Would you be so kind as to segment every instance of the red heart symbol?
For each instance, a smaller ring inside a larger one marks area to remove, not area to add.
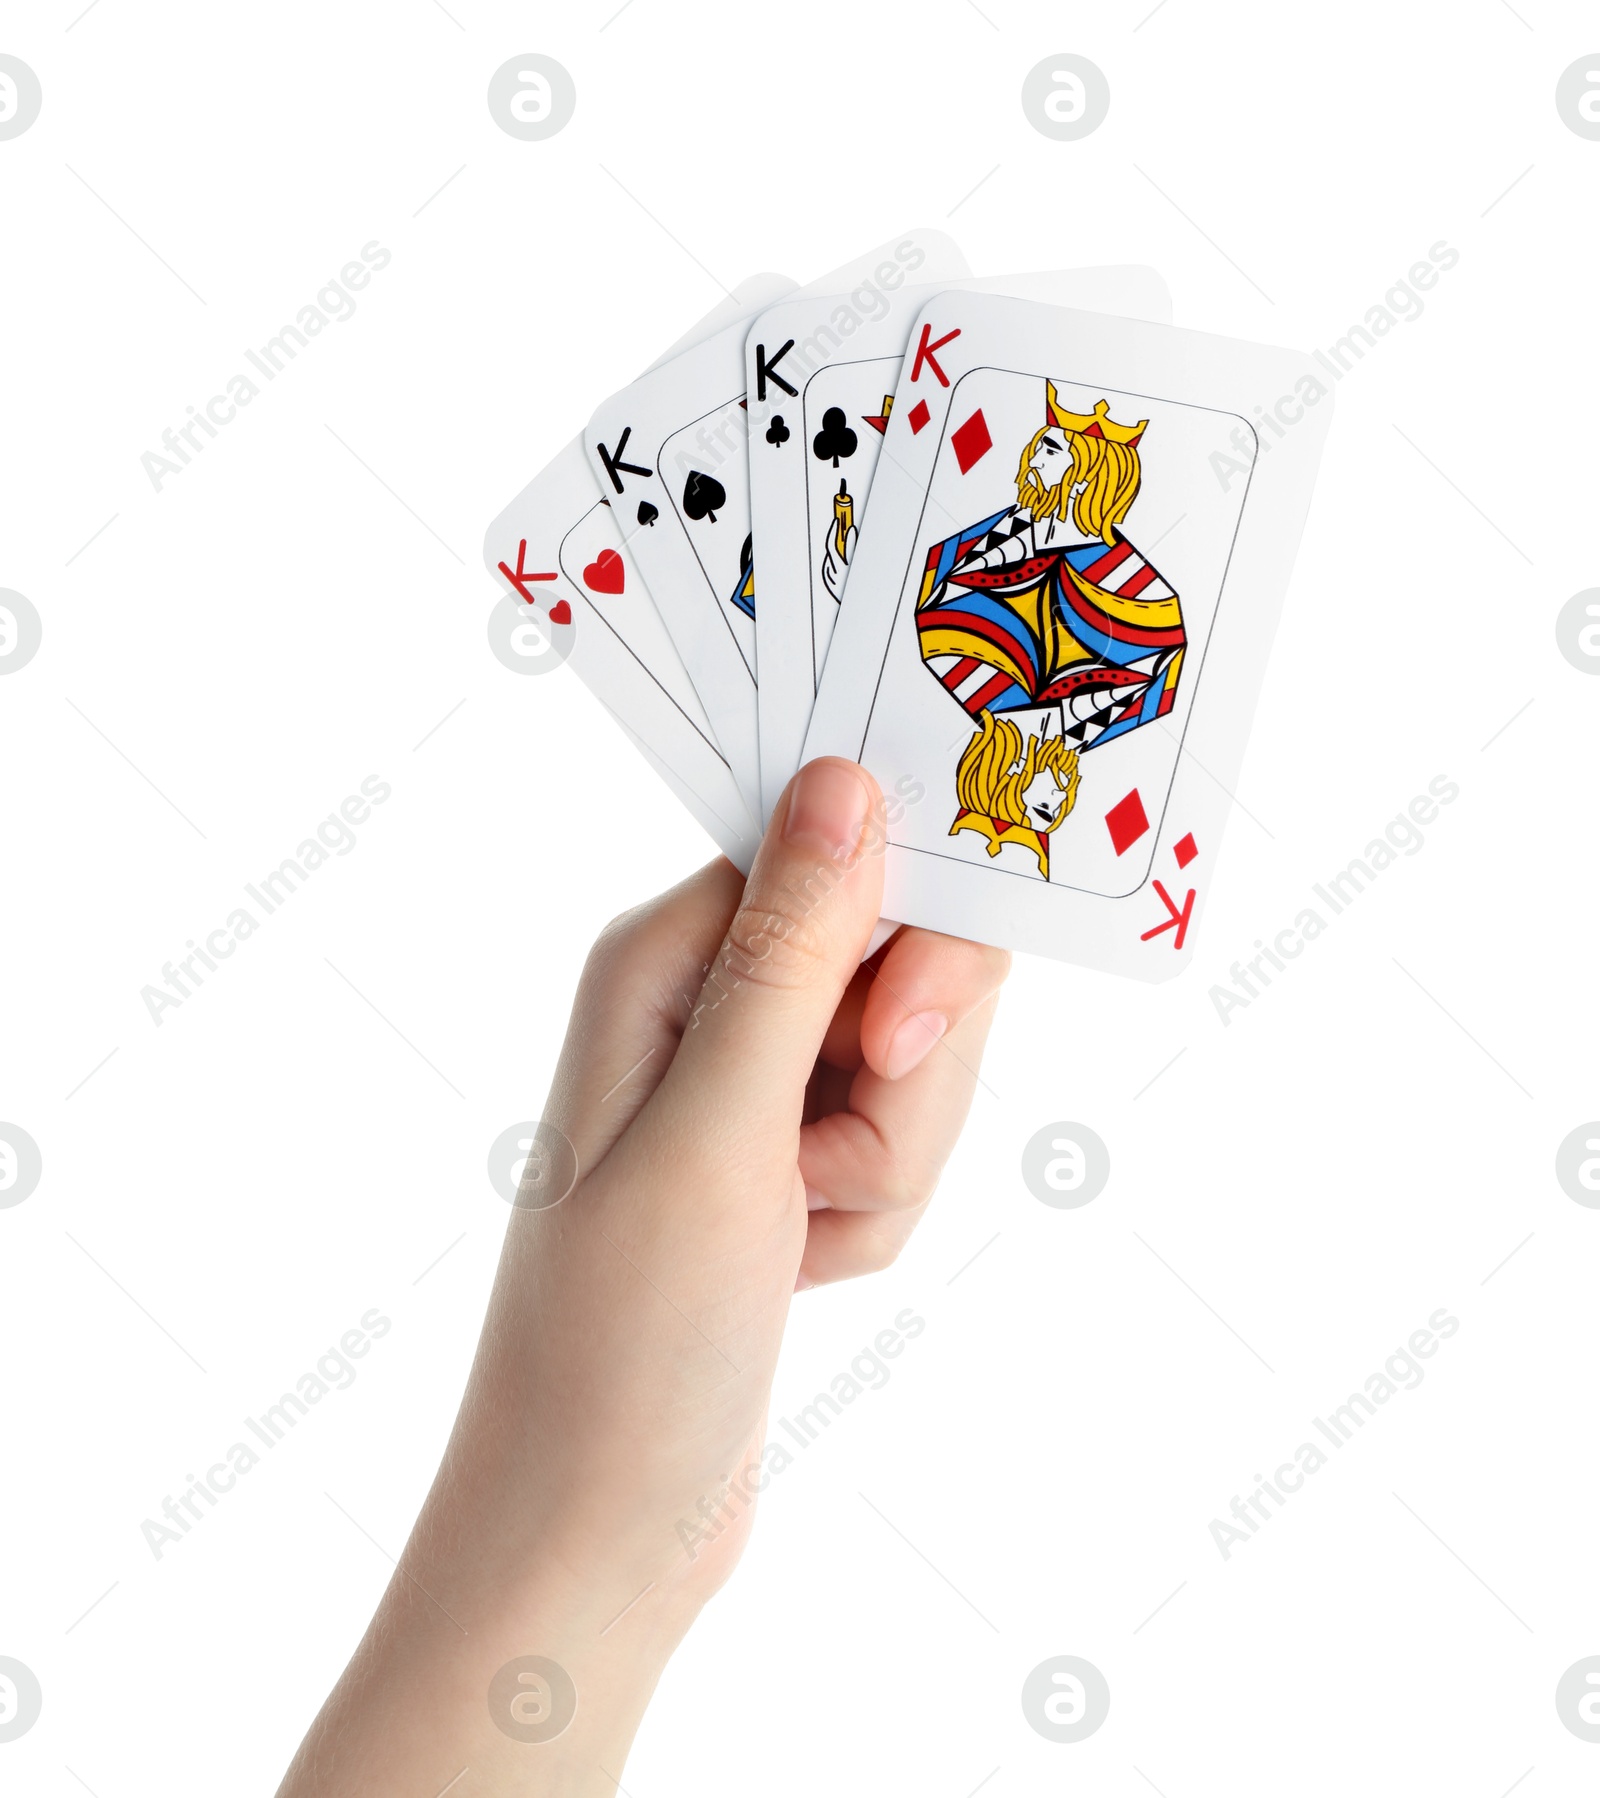
[[[570,604],[563,599],[552,605],[549,611],[549,620],[556,625],[565,625],[571,622],[572,614]]]
[[[583,570],[583,581],[591,590],[609,594],[620,594],[624,591],[625,569],[621,556],[612,549],[602,549],[596,560]]]

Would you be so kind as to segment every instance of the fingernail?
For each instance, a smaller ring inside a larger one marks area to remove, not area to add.
[[[868,810],[868,793],[862,778],[852,764],[835,759],[825,759],[807,765],[799,772],[791,788],[784,830],[786,841],[820,847],[836,860],[853,854],[859,846]]]
[[[798,1293],[813,1289],[816,1283],[802,1273],[797,1274],[794,1291]]]
[[[947,1017],[935,1010],[912,1014],[897,1027],[890,1040],[886,1061],[886,1076],[893,1081],[902,1078],[921,1063],[946,1032],[949,1026]]]
[[[807,1186],[806,1191],[807,1208],[810,1213],[821,1209],[830,1208],[829,1200],[821,1193]]]

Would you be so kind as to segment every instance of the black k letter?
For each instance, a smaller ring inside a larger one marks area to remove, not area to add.
[[[620,495],[624,490],[624,485],[620,473],[631,473],[647,479],[652,472],[649,468],[627,463],[621,459],[625,452],[632,427],[627,427],[622,430],[615,453],[611,453],[603,443],[598,445],[598,453],[616,492]]]
[[[776,371],[777,365],[793,347],[795,341],[791,337],[769,361],[766,356],[764,344],[758,345],[756,355],[757,389],[758,402],[764,402],[767,396],[766,392],[768,379],[792,397],[798,397],[798,390]]]

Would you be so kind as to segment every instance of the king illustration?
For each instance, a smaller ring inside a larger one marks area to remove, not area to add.
[[[741,548],[740,566],[737,584],[729,597],[732,604],[753,621],[755,617],[755,591],[753,571],[753,533],[747,533]]]
[[[930,548],[915,613],[925,666],[977,724],[957,768],[958,811],[949,834],[972,831],[985,838],[991,858],[1013,843],[1030,852],[1048,880],[1050,837],[1070,813],[1079,791],[1079,758],[1169,713],[1175,701],[1187,642],[1178,595],[1120,529],[1142,485],[1139,445],[1149,422],[1117,423],[1103,397],[1088,415],[1068,411],[1047,379],[1044,422],[1022,450],[1016,482],[1017,502]]]

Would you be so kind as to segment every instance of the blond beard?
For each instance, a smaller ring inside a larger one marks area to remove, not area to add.
[[[1053,519],[1064,521],[1069,517],[1069,507],[1064,497],[1065,480],[1047,489],[1034,469],[1030,467],[1017,486],[1019,508],[1028,512],[1034,520]]]

